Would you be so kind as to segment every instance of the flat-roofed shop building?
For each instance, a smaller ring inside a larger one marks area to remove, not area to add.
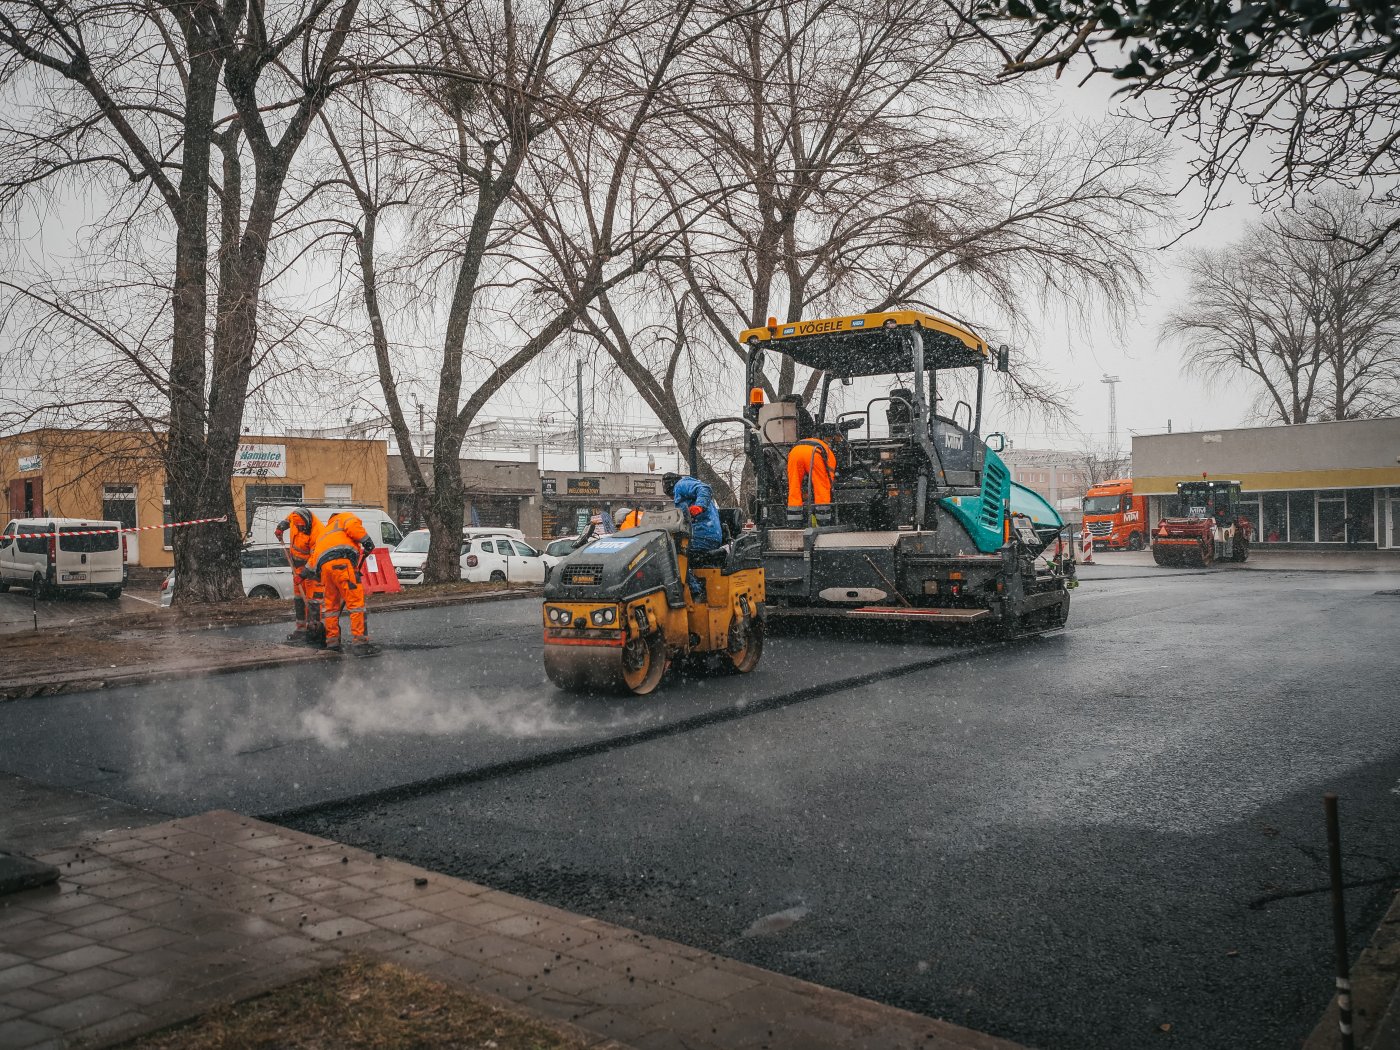
[[[464,458],[459,461],[460,474],[466,497],[463,513],[463,525],[518,528],[531,540],[538,541],[541,536],[541,504],[538,466],[535,462]],[[388,456],[388,476],[390,511],[403,532],[426,526],[426,509],[415,496],[403,458],[396,454]],[[420,471],[431,481],[433,470],[432,457],[418,457]]]
[[[592,514],[625,506],[630,509],[659,509],[672,505],[672,501],[663,492],[661,473],[590,472],[545,470],[541,473],[539,481],[542,504],[542,538],[546,541],[559,537],[580,534]]]
[[[40,516],[67,517],[121,521],[128,528],[165,525],[172,521],[161,458],[162,436],[142,432],[44,428],[0,438],[0,479],[4,479],[7,519]],[[384,440],[366,439],[246,435],[241,442],[231,489],[240,527],[246,533],[255,507],[261,503],[326,505],[349,504],[385,506],[387,498],[387,446]],[[172,529],[155,528],[130,535],[127,542],[129,563],[161,568],[173,566]]]
[[[1353,547],[1400,549],[1400,418],[1374,419],[1133,436],[1134,491],[1149,496],[1149,521],[1154,521],[1168,513],[1177,482],[1208,477],[1241,482],[1244,515],[1254,524],[1254,544],[1323,550]]]

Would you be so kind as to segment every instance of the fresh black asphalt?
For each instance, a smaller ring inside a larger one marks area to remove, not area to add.
[[[797,633],[776,638],[754,676],[681,682],[646,702],[560,698],[538,673],[538,606],[527,601],[381,616],[373,629],[391,650],[378,661],[248,674],[162,686],[0,704],[0,768],[177,813],[223,806],[264,813],[302,808],[297,827],[1046,1049],[1296,1046],[1327,1004],[1330,952],[1321,793],[1340,792],[1354,951],[1368,938],[1400,876],[1400,714],[1396,693],[1400,607],[1396,576],[1224,571],[1201,575],[1106,572],[1077,591],[1067,632],[974,654],[966,646]],[[865,676],[864,686],[831,690],[830,683]],[[947,656],[914,673],[879,676]]]

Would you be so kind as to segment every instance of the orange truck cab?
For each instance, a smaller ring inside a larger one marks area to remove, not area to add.
[[[1118,549],[1141,550],[1146,547],[1148,526],[1146,500],[1144,496],[1133,496],[1132,479],[1113,479],[1090,487],[1083,500],[1083,522],[1092,538],[1095,550]]]

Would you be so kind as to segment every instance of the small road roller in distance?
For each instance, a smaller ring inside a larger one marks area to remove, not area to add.
[[[570,692],[630,692],[641,696],[655,691],[668,670],[683,665],[741,673],[752,671],[761,658],[764,636],[764,578],[757,535],[737,532],[737,511],[720,511],[726,543],[716,550],[689,554],[689,527],[678,510],[648,511],[641,526],[600,537],[571,553],[551,571],[543,593],[544,667],[551,682]],[[697,598],[687,584],[687,570],[695,575],[703,591]]]

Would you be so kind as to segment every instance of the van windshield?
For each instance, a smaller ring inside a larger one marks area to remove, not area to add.
[[[64,551],[80,553],[93,553],[117,551],[120,547],[120,534],[114,530],[93,535],[83,535],[90,530],[84,527],[60,527],[58,546]]]
[[[419,553],[427,553],[429,548],[430,534],[428,530],[420,530],[408,534],[399,544],[396,549],[398,553],[414,554]]]

